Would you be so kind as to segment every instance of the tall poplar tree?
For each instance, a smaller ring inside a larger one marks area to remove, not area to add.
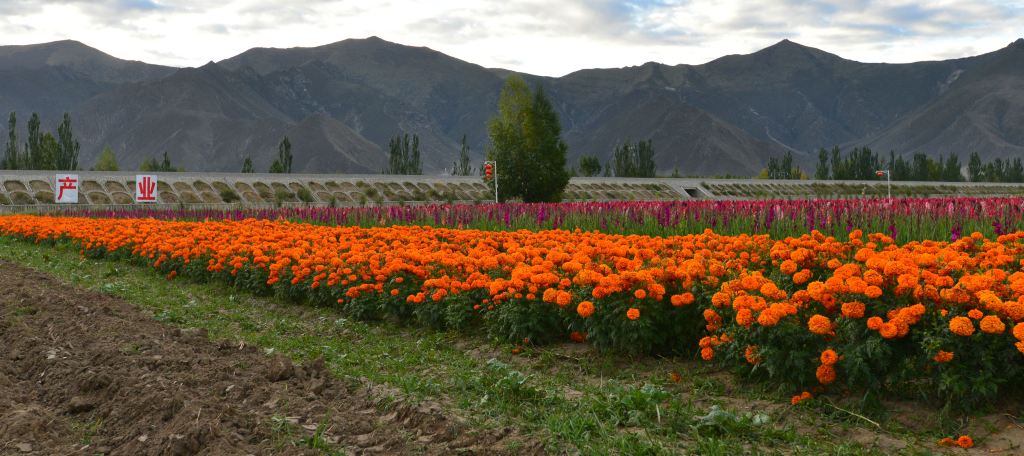
[[[269,172],[272,173],[292,173],[292,163],[293,157],[291,151],[291,143],[288,137],[284,136],[282,140],[279,144],[278,157],[271,165]]]
[[[452,174],[458,176],[470,176],[473,172],[473,168],[470,163],[470,159],[466,139],[466,135],[462,136],[459,159],[453,166],[453,170]]]
[[[390,140],[389,145],[389,153],[388,164],[386,168],[382,170],[384,174],[407,175],[417,175],[422,174],[422,167],[419,149],[419,142],[418,135],[414,134],[411,138],[411,143],[409,134],[398,135]]]
[[[55,169],[60,170],[74,170],[78,169],[78,160],[80,149],[80,144],[74,137],[71,124],[71,119],[69,113],[65,112],[61,123],[58,127],[58,145],[59,145],[55,159]]]
[[[40,131],[40,120],[37,113],[33,113],[28,122],[27,127],[27,134],[28,134],[26,146],[27,163],[22,167],[28,169],[46,169],[42,167],[44,160],[41,144],[42,138]]]
[[[6,145],[2,166],[0,168],[5,169],[19,169],[21,159],[17,136],[17,126],[16,113],[11,111],[9,118],[8,129],[8,141]]]
[[[968,168],[968,177],[971,182],[977,182],[982,180],[983,166],[980,156],[977,152],[972,152],[969,157]]]

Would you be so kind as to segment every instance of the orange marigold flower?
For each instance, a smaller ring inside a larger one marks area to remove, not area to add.
[[[704,348],[713,346],[718,344],[718,340],[717,336],[705,336],[700,339],[698,343],[699,347]]]
[[[781,315],[772,309],[769,308],[763,311],[758,315],[757,320],[758,324],[765,327],[770,327],[775,326],[780,321]]]
[[[736,323],[742,326],[747,327],[751,326],[754,321],[754,317],[752,311],[748,308],[742,308],[737,311],[736,316]]]
[[[544,290],[542,294],[542,298],[543,302],[549,303],[554,302],[557,294],[558,290],[553,288],[549,288]]]
[[[842,303],[841,310],[843,316],[849,318],[863,318],[866,308],[865,304],[859,301],[851,301],[851,302]]]
[[[816,377],[821,385],[828,385],[834,382],[836,378],[836,374],[835,370],[832,366],[828,365],[820,365],[816,371]]]
[[[638,289],[634,291],[634,297],[637,299],[644,299],[647,295],[646,290],[642,289]]]
[[[962,448],[967,449],[973,447],[974,445],[973,439],[967,435],[961,435],[957,440],[957,445]]]
[[[674,371],[670,373],[670,380],[675,383],[678,383],[682,381],[682,375],[677,372]]]
[[[955,334],[966,337],[972,335],[975,331],[974,323],[968,318],[962,316],[952,317],[949,323],[950,330]]]
[[[714,357],[714,352],[713,348],[709,347],[705,347],[701,349],[701,356],[703,360],[708,361],[712,360]]]
[[[574,331],[570,333],[570,338],[573,342],[580,343],[584,342],[586,339],[586,334],[582,333],[578,331]]]
[[[729,293],[719,291],[715,293],[712,297],[712,304],[716,307],[725,307],[731,303],[731,298]]]
[[[863,273],[863,279],[868,283],[875,286],[879,286],[883,284],[885,279],[879,272],[873,270],[869,270]]]
[[[712,324],[717,323],[722,321],[721,317],[718,313],[711,309],[705,309],[703,312],[703,316],[707,322]]]
[[[803,269],[792,276],[793,283],[799,285],[808,282],[812,276],[812,272],[808,269]]]
[[[559,306],[563,308],[569,305],[572,301],[572,297],[571,293],[564,291],[558,291],[555,295],[555,303]]]
[[[899,336],[900,330],[899,326],[894,323],[890,322],[886,322],[881,325],[879,332],[882,337],[886,339],[891,339]]]
[[[990,334],[1000,334],[1004,332],[1006,328],[1006,326],[998,316],[993,315],[989,315],[982,318],[979,325],[982,331],[982,332]]]
[[[747,362],[753,365],[759,364],[762,360],[760,356],[758,356],[758,347],[753,345],[748,345],[745,350],[744,356]]]
[[[695,297],[692,293],[688,292],[678,295],[672,295],[670,299],[672,305],[677,307],[691,304],[695,301]]]
[[[956,440],[951,438],[952,437],[944,437],[938,441],[938,445],[943,446],[954,446],[958,445]]]
[[[880,287],[873,285],[869,285],[871,286],[866,287],[864,291],[864,295],[872,299],[880,297],[882,295],[882,291]]]
[[[581,317],[586,318],[590,317],[594,313],[595,309],[594,304],[590,301],[583,301],[578,304],[577,308],[577,312]]]
[[[820,361],[822,365],[826,365],[830,366],[834,364],[840,360],[839,356],[833,349],[827,349],[821,353],[820,357]]]
[[[808,321],[808,328],[813,333],[821,335],[830,334],[832,331],[832,322],[826,317],[819,314],[814,314]]]
[[[636,320],[639,319],[640,315],[640,310],[636,308],[629,308],[626,314],[628,319],[632,320]]]
[[[942,351],[940,350],[933,358],[934,361],[940,363],[947,363],[953,360],[954,356],[953,352]]]
[[[1024,341],[1024,322],[1018,323],[1013,327],[1012,332],[1015,338],[1019,340]]]
[[[796,405],[801,402],[805,400],[810,399],[813,397],[811,393],[807,391],[805,391],[798,395],[794,395],[791,399],[791,404]]]
[[[774,296],[778,294],[781,290],[774,283],[769,282],[762,284],[759,290],[761,295],[769,298]]]
[[[968,317],[972,319],[977,320],[981,319],[984,315],[983,312],[978,309],[972,309],[967,313]]]
[[[796,272],[798,267],[797,263],[790,259],[787,259],[780,264],[780,271],[788,275],[792,275]]]
[[[866,323],[868,328],[876,331],[880,330],[884,322],[880,317],[874,316],[867,319]]]

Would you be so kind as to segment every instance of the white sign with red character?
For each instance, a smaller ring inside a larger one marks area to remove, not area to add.
[[[141,203],[156,202],[158,195],[157,184],[158,180],[156,175],[137,175],[135,185],[136,189],[135,194],[135,199],[137,203]]]
[[[68,203],[73,204],[78,202],[79,176],[74,174],[56,174],[55,180],[57,192],[55,194],[55,203],[61,204]]]

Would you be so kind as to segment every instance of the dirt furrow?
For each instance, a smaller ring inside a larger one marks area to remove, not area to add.
[[[288,358],[268,356],[260,349],[231,341],[211,342],[203,330],[182,330],[153,320],[144,312],[123,300],[66,285],[49,275],[0,260],[0,390],[0,454],[224,455],[321,454],[324,446],[352,454],[486,454],[541,451],[536,445],[508,445],[517,438],[505,432],[471,432],[466,425],[434,403],[381,402],[379,388],[351,386],[332,377],[321,360],[295,366]]]

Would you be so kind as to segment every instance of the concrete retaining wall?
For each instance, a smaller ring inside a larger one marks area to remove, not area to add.
[[[435,176],[201,173],[148,173],[158,175],[159,207],[270,207],[286,205],[341,206],[408,204],[439,202],[484,202],[493,200],[493,193],[479,177]],[[733,179],[616,178],[592,177],[572,179],[564,194],[567,201],[727,199],[885,197],[889,192],[885,181],[814,181]],[[55,171],[0,171],[0,211],[9,212],[44,209],[54,204]],[[134,206],[134,181],[138,172],[98,172],[80,171],[79,207]],[[892,196],[991,196],[1024,195],[1024,184],[892,182]]]

